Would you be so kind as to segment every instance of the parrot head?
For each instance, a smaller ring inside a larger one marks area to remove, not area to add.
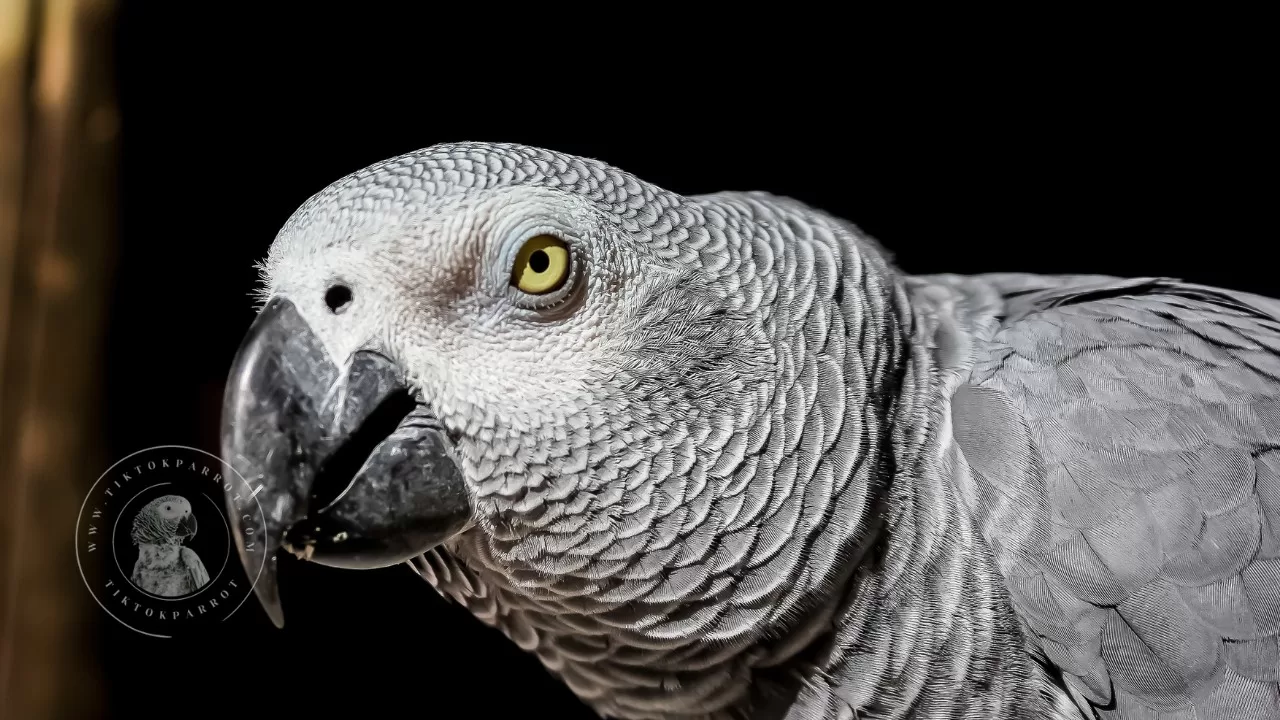
[[[185,540],[195,536],[197,528],[196,520],[189,501],[184,497],[176,495],[165,495],[152,500],[140,510],[134,518],[131,536],[134,544],[173,545],[181,544]]]
[[[775,360],[759,314],[742,302],[768,293],[750,268],[739,268],[721,233],[734,218],[707,216],[681,199],[603,163],[521,146],[462,143],[436,146],[379,163],[340,180],[309,199],[284,225],[261,266],[263,307],[240,347],[227,384],[223,415],[223,457],[259,492],[269,553],[281,547],[315,563],[358,569],[398,564],[443,544],[478,558],[533,594],[559,583],[564,594],[602,592],[618,583],[657,585],[656,573],[619,579],[666,530],[662,548],[674,554],[686,540],[707,546],[708,483],[727,477],[762,438],[753,424],[773,391]],[[267,566],[255,589],[277,626],[283,622],[273,569]]]

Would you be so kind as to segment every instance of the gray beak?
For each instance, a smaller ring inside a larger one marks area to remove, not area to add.
[[[401,563],[427,551],[460,531],[470,519],[470,506],[462,475],[453,457],[453,444],[437,419],[417,399],[394,364],[382,355],[365,351],[356,354],[344,373],[329,355],[290,301],[276,298],[265,307],[250,328],[235,359],[225,391],[222,424],[222,456],[252,489],[266,522],[261,535],[248,538],[241,520],[242,490],[228,490],[227,503],[237,546],[246,569],[256,566],[245,549],[260,543],[267,556],[254,590],[276,627],[284,626],[275,565],[276,551],[282,547],[306,560],[341,568],[368,569]]]
[[[179,522],[179,535],[185,539],[190,538],[195,536],[197,532],[197,523],[194,515],[189,514],[184,516]]]

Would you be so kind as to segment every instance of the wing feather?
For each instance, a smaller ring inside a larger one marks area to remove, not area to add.
[[[180,550],[180,560],[182,564],[186,569],[191,586],[193,590],[198,589],[202,587],[209,582],[210,578],[206,569],[199,557],[192,549],[184,546]]]
[[[999,330],[980,348],[969,382],[958,390],[952,408],[956,436],[978,484],[972,509],[1007,579],[1013,602],[1033,640],[1063,674],[1077,698],[1090,703],[1101,720],[1274,720],[1280,717],[1280,370],[1280,301],[1158,278],[1119,279],[1096,276],[1058,279],[1001,274],[990,279],[1007,299]]]

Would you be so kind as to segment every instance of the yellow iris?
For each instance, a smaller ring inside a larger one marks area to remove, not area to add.
[[[512,272],[512,283],[524,292],[535,295],[549,293],[561,287],[569,275],[569,251],[567,245],[560,239],[550,235],[538,235],[526,241],[517,255]]]

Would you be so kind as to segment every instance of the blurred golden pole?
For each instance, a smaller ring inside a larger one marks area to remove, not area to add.
[[[6,336],[10,311],[13,265],[17,242],[22,193],[26,132],[26,75],[28,70],[29,30],[30,13],[27,0],[0,0],[0,343]],[[4,377],[4,353],[0,351],[0,378]]]
[[[0,0],[0,187],[0,423],[0,489],[4,563],[0,615],[0,717],[27,720],[94,717],[103,714],[103,688],[93,630],[101,618],[79,575],[74,552],[74,525],[85,491],[104,467],[101,407],[101,352],[115,242],[117,116],[111,67],[113,6],[102,0]]]
[[[27,0],[0,0],[0,487],[11,492],[16,484],[7,478],[13,467],[5,459],[11,457],[14,444],[4,434],[11,425],[9,403],[5,402],[10,383],[5,371],[11,345],[9,327],[15,299],[13,291],[25,172],[26,126],[28,108],[26,79],[28,70],[31,27],[30,9]],[[16,531],[17,510],[0,513],[0,536],[7,547],[0,599],[0,711],[6,717],[13,717],[17,708],[10,702],[11,666],[17,651],[12,635],[16,616],[19,581],[16,564],[16,549],[11,543]]]

